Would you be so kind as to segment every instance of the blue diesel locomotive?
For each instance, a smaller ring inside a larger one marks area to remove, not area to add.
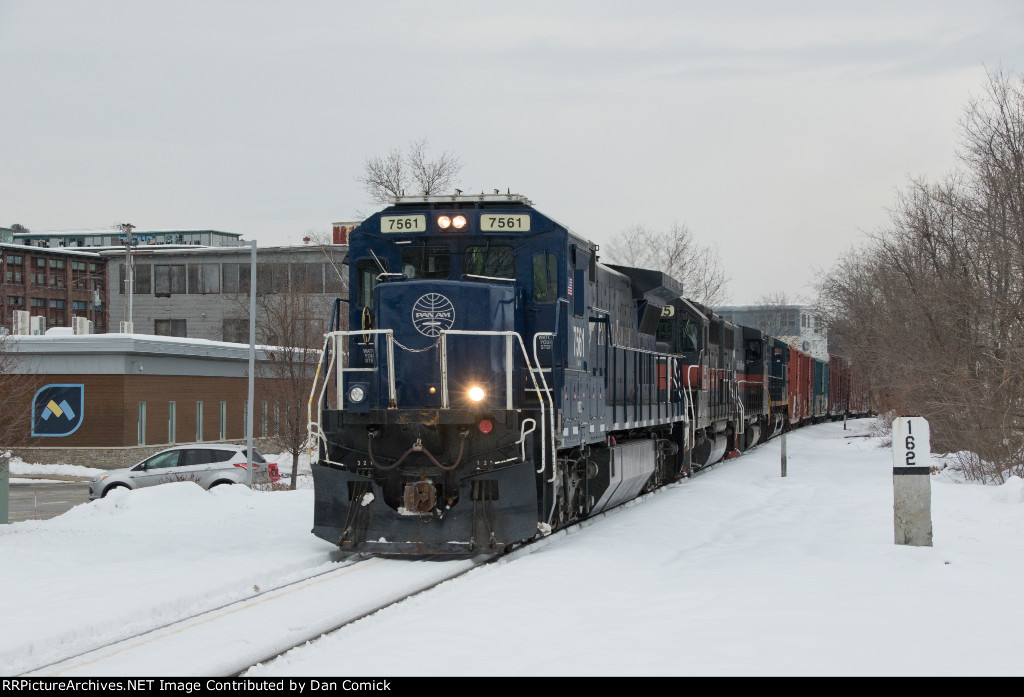
[[[597,246],[535,209],[525,196],[499,194],[403,197],[361,223],[350,235],[347,326],[337,305],[311,400],[310,433],[319,454],[312,466],[315,493],[314,534],[347,550],[398,555],[503,553],[515,545],[610,508],[768,438],[782,427],[783,417],[770,382],[780,371],[771,337],[725,321],[709,309],[683,299],[679,284],[660,272],[598,263]]]

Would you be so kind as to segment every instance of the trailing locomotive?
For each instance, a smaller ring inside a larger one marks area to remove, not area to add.
[[[318,460],[312,465],[315,493],[314,534],[347,550],[394,554],[499,554],[522,542],[610,508],[768,438],[795,420],[787,380],[788,347],[756,330],[725,322],[710,310],[683,298],[678,283],[660,272],[598,263],[596,246],[534,208],[524,196],[498,195],[404,197],[362,222],[350,235],[348,330],[340,330],[340,308],[333,319],[311,401],[310,435],[318,444]]]

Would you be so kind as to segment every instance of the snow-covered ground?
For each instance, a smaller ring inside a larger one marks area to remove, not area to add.
[[[1024,481],[1015,478],[1000,487],[956,483],[945,473],[932,476],[933,548],[894,545],[891,453],[866,435],[869,420],[820,425],[788,435],[788,477],[780,477],[778,440],[617,510],[568,535],[557,533],[539,546],[468,574],[248,671],[250,676],[764,675],[1020,675],[1024,662],[1017,645],[1024,609],[1016,601],[1017,584],[1024,575]],[[312,491],[254,492],[239,486],[206,492],[188,482],[119,493],[51,519],[0,526],[0,565],[7,601],[0,638],[0,673],[10,676],[100,637],[109,640],[228,600],[252,596],[253,588],[334,564],[333,546],[312,536]],[[223,637],[223,651],[239,637]]]

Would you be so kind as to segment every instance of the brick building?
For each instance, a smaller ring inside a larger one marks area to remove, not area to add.
[[[19,429],[28,441],[11,451],[30,462],[70,463],[111,469],[132,464],[169,445],[199,442],[244,442],[248,403],[248,346],[199,340],[117,334],[72,335],[66,332],[55,335],[7,337],[6,349],[17,355],[24,379],[32,385]],[[256,357],[256,379],[254,433],[258,445],[281,428],[282,407],[272,396],[275,384],[269,356],[260,349]],[[49,407],[47,392],[58,388],[67,396],[54,397]]]
[[[0,326],[9,331],[13,328],[14,312],[20,310],[46,318],[46,327],[69,327],[73,316],[85,317],[93,322],[93,331],[99,333],[109,331],[107,262],[96,253],[82,250],[40,248],[16,244],[0,244]]]

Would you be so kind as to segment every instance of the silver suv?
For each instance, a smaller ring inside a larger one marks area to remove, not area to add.
[[[179,446],[164,450],[129,468],[112,470],[91,480],[89,486],[89,499],[93,500],[104,496],[113,489],[119,487],[131,489],[179,481],[194,481],[205,489],[222,484],[247,483],[246,465],[247,453],[245,445],[221,444]],[[280,477],[275,463],[268,463],[259,451],[253,449],[253,484],[265,484],[277,481]]]

